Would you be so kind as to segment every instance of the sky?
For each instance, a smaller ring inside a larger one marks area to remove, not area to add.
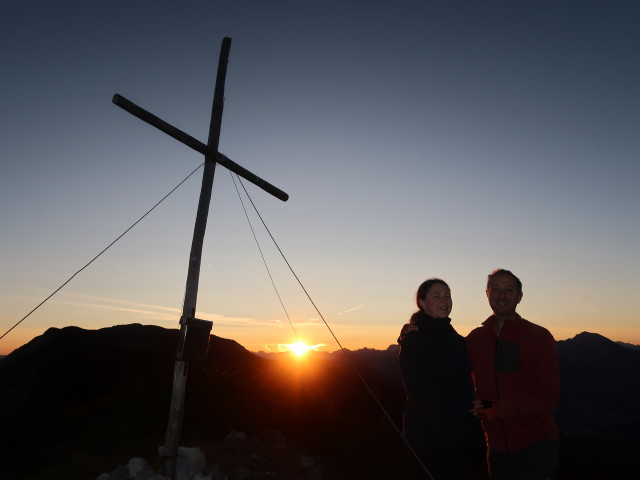
[[[464,336],[491,314],[485,295],[486,275],[496,268],[510,268],[523,281],[524,296],[518,311],[524,317],[549,329],[558,341],[588,330],[618,341],[640,344],[636,298],[640,285],[640,189],[640,4],[635,1],[282,1],[12,1],[4,4],[0,24],[0,336],[77,272],[68,284],[0,340],[0,355],[7,354],[52,327],[78,326],[89,330],[136,322],[178,329],[202,173],[201,168],[87,268],[82,268],[204,162],[201,155],[112,104],[112,95],[119,94],[203,142],[207,140],[220,45],[225,36],[232,37],[219,151],[290,195],[285,203],[243,180],[251,202],[226,168],[217,166],[204,246],[196,317],[213,322],[212,334],[235,340],[251,351],[272,351],[300,339],[324,349],[388,348],[415,309],[415,290],[424,279],[440,276],[451,285],[453,298],[452,325]],[[270,233],[266,231],[250,203],[255,205]]]

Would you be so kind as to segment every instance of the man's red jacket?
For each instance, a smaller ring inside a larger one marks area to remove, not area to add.
[[[542,439],[558,439],[558,430],[554,415],[559,399],[559,373],[557,349],[554,338],[548,330],[516,315],[505,322],[499,337],[494,333],[495,317],[491,317],[467,336],[466,341],[477,399],[498,401],[498,419],[494,421],[482,421],[489,449],[499,451],[515,451]]]

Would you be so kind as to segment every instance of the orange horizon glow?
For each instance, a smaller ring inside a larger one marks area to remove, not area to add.
[[[296,347],[297,342],[284,344],[278,343],[279,332],[262,332],[249,335],[245,332],[239,332],[227,330],[211,332],[220,337],[235,340],[251,352],[270,351],[286,352],[290,351],[301,358],[310,350],[331,352],[339,350],[339,346],[330,342],[313,344],[307,339],[301,340],[302,346]],[[343,346],[351,351],[366,348],[380,350],[385,350],[396,342],[400,326],[379,326],[375,327],[358,325],[348,327],[342,326],[336,329],[338,335]],[[640,329],[634,326],[609,327],[605,326],[594,328],[588,325],[580,326],[575,325],[561,326],[542,325],[548,327],[557,341],[569,339],[584,331],[599,334],[613,341],[620,341],[635,345],[640,345]],[[18,348],[29,343],[38,336],[42,335],[47,328],[25,326],[13,331],[0,341],[0,356],[8,355]],[[457,332],[464,336],[477,325],[456,325]],[[294,348],[298,348],[300,354],[295,353]],[[362,331],[366,330],[367,334],[363,335]]]

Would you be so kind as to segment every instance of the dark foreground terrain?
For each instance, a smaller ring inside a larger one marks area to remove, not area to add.
[[[243,478],[302,479],[414,479],[415,465],[396,429],[401,425],[403,394],[398,372],[396,345],[384,351],[368,349],[306,356],[299,360],[288,355],[266,358],[249,352],[234,341],[211,336],[207,362],[190,364],[181,445],[201,447],[208,463]],[[177,332],[153,326],[127,325],[92,331],[74,327],[51,329],[0,361],[0,480],[94,479],[137,456],[148,460],[153,470],[159,467],[158,447],[163,444],[170,401]],[[558,415],[562,433],[560,479],[640,479],[637,455],[640,450],[640,352],[595,334],[583,333],[572,339],[558,342],[562,380],[562,400]],[[380,404],[379,406],[354,370],[355,364]]]

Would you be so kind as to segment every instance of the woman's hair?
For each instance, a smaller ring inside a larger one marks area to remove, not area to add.
[[[430,278],[422,283],[419,287],[416,294],[416,304],[419,310],[422,310],[419,303],[419,299],[425,299],[428,292],[431,287],[436,284],[441,284],[448,288],[449,288],[448,284],[444,280],[437,278]]]

